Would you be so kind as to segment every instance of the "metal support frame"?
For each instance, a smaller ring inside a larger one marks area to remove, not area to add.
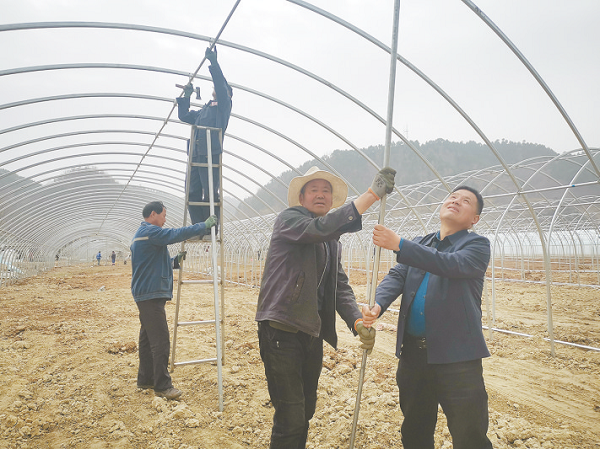
[[[392,41],[389,82],[385,145],[383,164],[384,167],[389,165],[391,142],[396,73],[397,45],[398,41],[400,0],[395,0],[394,7]],[[366,367],[367,357],[367,351],[366,348],[363,352],[354,414],[349,448],[354,449],[357,424],[360,408],[360,402]],[[369,307],[373,307],[375,300],[375,290],[377,283],[379,270],[380,254],[381,248],[376,245],[375,250],[374,263],[371,284],[367,288],[368,303]],[[386,200],[384,196],[381,200],[378,223],[383,223],[385,218]]]
[[[210,250],[211,256],[212,280],[184,280],[183,264],[180,265],[177,286],[176,305],[173,330],[173,338],[171,356],[171,373],[176,366],[217,362],[217,376],[219,404],[219,411],[223,411],[223,392],[222,367],[224,360],[223,328],[224,324],[224,284],[225,274],[223,236],[223,211],[222,188],[219,187],[220,195],[218,204],[215,200],[211,139],[211,133],[217,131],[222,149],[222,130],[218,128],[205,127],[194,125],[192,129],[188,156],[183,225],[187,225],[187,209],[189,205],[196,206],[209,206],[211,215],[215,215],[215,205],[220,205],[218,221],[219,235],[218,239],[214,226],[211,230]],[[216,357],[176,362],[177,339],[178,327],[183,326],[206,325],[215,324],[216,350]],[[183,285],[194,284],[209,284],[213,284],[214,304],[214,319],[198,321],[179,321],[182,289]],[[209,196],[209,202],[189,202],[189,193],[192,167],[204,167],[208,168]],[[207,163],[199,163],[193,161],[196,148],[196,136],[198,129],[205,129],[207,141]],[[222,186],[222,155],[219,159],[219,186]],[[182,241],[180,251],[185,251],[186,241]]]

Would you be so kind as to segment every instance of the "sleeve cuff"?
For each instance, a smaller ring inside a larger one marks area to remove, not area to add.
[[[371,188],[370,186],[368,189],[368,193],[369,191],[376,199],[377,200],[379,201],[381,199]]]
[[[394,251],[395,253],[399,254],[403,245],[404,239],[405,238],[401,238],[398,249]]]

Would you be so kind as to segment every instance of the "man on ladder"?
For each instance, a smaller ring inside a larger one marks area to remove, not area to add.
[[[190,111],[190,97],[194,89],[190,81],[186,86],[175,85],[183,89],[183,97],[177,98],[179,120],[193,125],[191,138],[188,142],[188,162],[186,184],[186,203],[192,223],[200,223],[213,215],[222,221],[221,196],[221,160],[223,136],[229,121],[232,105],[232,90],[225,78],[217,61],[216,49],[206,48],[205,57],[211,63],[209,67],[214,85],[212,99],[199,110]],[[180,302],[183,284],[195,284],[208,282],[203,280],[183,279],[183,269],[178,276],[171,370],[177,365],[184,365],[216,361],[219,393],[219,411],[223,410],[221,323],[219,316],[219,283],[221,296],[220,304],[223,308],[223,281],[217,263],[217,254],[221,253],[221,268],[223,261],[223,241],[218,236],[217,225],[212,236],[212,258],[214,302],[215,320],[187,321],[179,321]],[[216,328],[216,337],[217,357],[176,362],[176,352],[178,328],[184,326],[214,324]],[[181,245],[181,251],[185,251],[185,240]],[[199,88],[196,88],[197,99],[200,98]],[[188,218],[184,214],[184,225]],[[219,250],[217,242],[221,245]]]
[[[223,138],[228,125],[232,107],[232,90],[227,82],[217,61],[217,52],[207,48],[204,56],[212,63],[209,67],[214,85],[212,100],[205,104],[201,109],[196,111],[190,110],[190,97],[194,89],[192,84],[188,83],[184,88],[184,96],[177,98],[178,110],[178,116],[181,121],[194,125],[221,129]],[[189,184],[189,202],[209,202],[209,186],[208,167],[199,167],[193,166],[190,173]],[[213,171],[214,202],[219,202],[220,164],[220,156],[222,152],[221,143],[217,132],[211,132],[211,148]],[[198,163],[207,163],[207,138],[205,129],[198,129],[196,133],[196,139],[192,161]],[[188,210],[193,224],[204,222],[210,214],[208,205],[189,205]],[[215,207],[215,216],[220,217],[219,208]]]

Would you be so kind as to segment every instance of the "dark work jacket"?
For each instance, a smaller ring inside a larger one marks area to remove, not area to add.
[[[355,335],[354,322],[362,316],[341,263],[341,246],[338,237],[347,232],[356,232],[362,228],[361,216],[352,203],[348,203],[322,217],[315,217],[305,208],[300,206],[289,208],[280,213],[275,222],[262,280],[258,301],[256,321],[272,320],[290,326],[315,337],[320,336],[335,348],[337,344],[337,336],[335,326],[335,312],[337,311]],[[317,289],[322,273],[317,273],[317,245],[327,241],[330,248],[329,275],[321,282],[325,282],[325,292],[321,318],[318,309]]]
[[[232,101],[227,88],[227,82],[218,63],[209,66],[212,78],[217,100],[208,102],[199,111],[189,110],[190,106],[190,97],[181,97],[177,98],[179,120],[194,125],[221,128],[223,137],[227,128],[232,108]],[[196,154],[201,155],[207,155],[207,145],[206,130],[200,128],[196,133]],[[222,149],[217,131],[211,131],[211,154],[218,154],[222,153]]]
[[[382,308],[382,314],[396,298],[402,294],[401,304],[398,322],[396,356],[400,357],[406,322],[411,304],[426,272],[430,273],[425,299],[425,320],[428,362],[434,364],[451,363],[479,359],[490,355],[483,336],[481,318],[481,299],[485,273],[490,259],[490,244],[488,239],[473,232],[463,230],[446,237],[439,245],[437,249],[429,246],[436,233],[410,240],[404,240],[400,251],[396,253],[398,264],[391,269],[376,290],[376,301]]]

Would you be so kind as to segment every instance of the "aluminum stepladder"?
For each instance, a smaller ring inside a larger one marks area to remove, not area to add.
[[[211,140],[211,133],[217,132],[222,149],[222,129],[193,125],[192,129],[188,156],[183,226],[187,226],[187,215],[188,205],[197,206],[209,206],[211,216],[215,211],[215,206],[221,206],[218,221],[219,236],[216,235],[215,228],[211,229],[210,249],[212,273],[212,280],[202,280],[184,279],[184,272],[185,262],[180,266],[177,284],[176,306],[174,319],[172,349],[171,354],[171,373],[176,366],[216,362],[217,367],[219,406],[219,411],[223,411],[223,390],[222,371],[224,346],[222,337],[224,308],[224,277],[223,218],[222,163],[222,151],[219,159],[219,163],[215,166],[212,161]],[[216,346],[216,357],[176,362],[177,334],[179,326],[203,326],[215,324]],[[214,297],[214,319],[199,321],[179,321],[182,286],[192,284],[212,284]],[[209,202],[189,202],[189,186],[192,167],[208,167]],[[207,138],[207,163],[193,162],[196,144],[196,135],[199,129],[205,129]],[[219,202],[215,202],[213,178],[213,170],[216,166],[220,167],[219,174]],[[185,251],[185,240],[181,245],[181,251]],[[216,260],[219,254],[219,261]]]

